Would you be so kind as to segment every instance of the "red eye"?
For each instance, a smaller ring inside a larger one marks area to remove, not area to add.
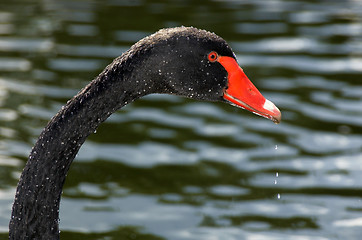
[[[209,53],[208,56],[208,60],[211,62],[215,62],[218,58],[218,54],[214,51],[213,51]]]

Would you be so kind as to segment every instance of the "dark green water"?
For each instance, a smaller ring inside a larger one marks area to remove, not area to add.
[[[41,130],[62,105],[100,72],[107,64],[141,38],[164,27],[193,26],[213,31],[228,41],[237,55],[239,63],[260,91],[280,108],[283,114],[283,122],[278,125],[247,112],[221,103],[198,102],[172,96],[152,95],[137,101],[111,116],[85,143],[71,167],[65,186],[60,211],[61,239],[169,239],[173,240],[306,239],[360,239],[362,231],[362,3],[358,1],[163,1],[130,0],[86,1],[12,1],[0,0],[0,239],[6,239],[11,208],[17,182],[30,150]]]

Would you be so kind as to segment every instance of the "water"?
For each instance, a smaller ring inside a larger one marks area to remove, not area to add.
[[[163,27],[190,25],[216,32],[230,43],[246,73],[263,94],[282,110],[283,122],[278,125],[249,113],[221,103],[198,102],[172,96],[153,95],[134,102],[110,117],[85,143],[71,167],[65,186],[60,211],[61,239],[228,239],[358,239],[362,233],[362,83],[362,5],[360,1],[177,1],[26,1],[0,1],[0,237],[6,239],[11,207],[17,182],[29,152],[41,130],[61,106],[117,56],[139,39]]]

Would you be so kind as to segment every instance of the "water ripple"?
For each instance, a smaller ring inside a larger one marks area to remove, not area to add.
[[[2,37],[0,40],[0,51],[3,52],[47,52],[53,49],[54,45],[53,41],[50,39],[36,39],[22,38],[6,37]]]

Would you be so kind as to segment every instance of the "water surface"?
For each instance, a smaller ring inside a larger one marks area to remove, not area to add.
[[[173,240],[202,239],[359,239],[362,233],[362,36],[362,4],[358,1],[129,1],[118,0],[96,1],[25,1],[0,2],[0,237],[6,238],[16,184],[31,148],[47,121],[75,94],[101,71],[106,65],[140,39],[164,27],[193,26],[213,31],[228,41],[238,57],[239,64],[262,93],[282,110],[283,122],[279,125],[223,103],[198,102],[173,96],[151,95],[129,105],[114,114],[86,141],[71,167],[64,189],[60,212],[61,239],[169,239]]]

